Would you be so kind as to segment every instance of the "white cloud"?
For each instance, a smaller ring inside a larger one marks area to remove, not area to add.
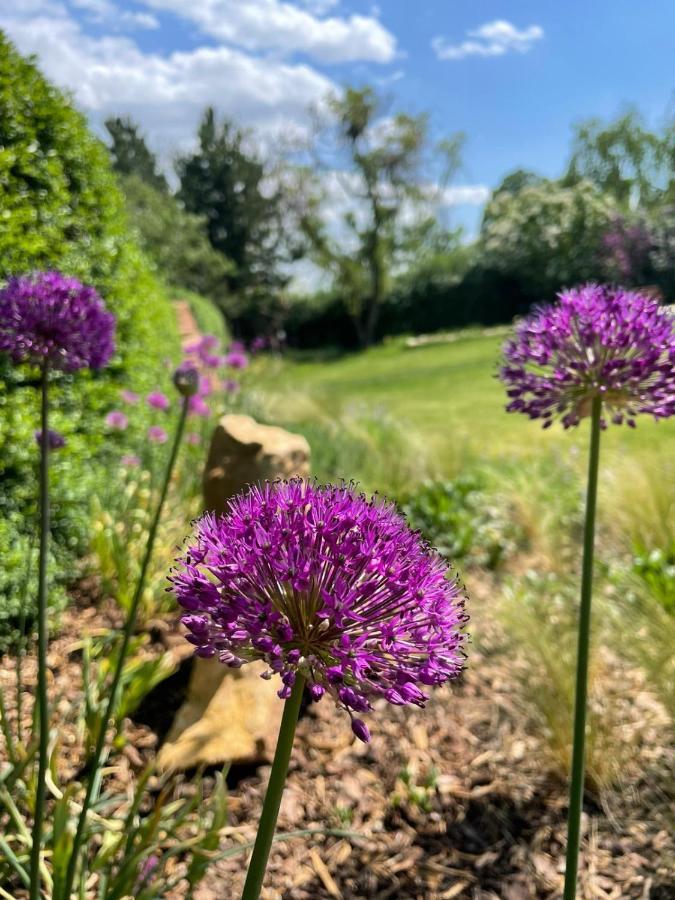
[[[384,63],[391,61],[396,54],[396,39],[374,16],[352,15],[345,17],[320,18],[315,4],[305,4],[306,9],[284,0],[198,0],[191,2],[184,0],[140,0],[144,5],[157,11],[169,11],[197,25],[202,32],[250,51],[271,50],[284,54],[301,52],[325,63],[339,63],[360,60]]]
[[[337,85],[308,65],[254,57],[236,48],[225,46],[204,46],[188,51],[165,54],[145,53],[128,37],[117,34],[94,36],[88,34],[63,6],[50,0],[31,0],[31,13],[0,11],[0,24],[22,53],[36,53],[41,68],[52,81],[72,92],[76,101],[98,127],[108,115],[131,114],[150,136],[150,142],[166,161],[176,149],[185,149],[193,142],[197,121],[208,104],[245,126],[254,126],[267,135],[284,135],[307,126],[309,106],[318,104]]]
[[[513,52],[527,53],[535,43],[544,37],[544,30],[538,25],[532,25],[520,30],[506,20],[497,20],[483,24],[478,28],[468,32],[468,39],[459,44],[451,44],[440,35],[432,40],[432,46],[438,58],[442,60],[458,60],[470,56],[494,57]]]
[[[156,16],[146,12],[138,12],[120,9],[112,0],[70,0],[71,7],[82,11],[88,21],[98,24],[107,24],[115,30],[119,30],[125,28],[158,29],[160,24]]]

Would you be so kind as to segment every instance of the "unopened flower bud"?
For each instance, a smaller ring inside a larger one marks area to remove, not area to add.
[[[199,386],[199,373],[196,367],[189,361],[184,361],[175,371],[173,377],[174,384],[179,393],[184,397],[192,397],[197,393]]]

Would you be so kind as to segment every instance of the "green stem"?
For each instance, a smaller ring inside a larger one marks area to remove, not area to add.
[[[40,900],[40,870],[42,835],[46,790],[46,774],[48,765],[49,715],[47,689],[47,656],[48,634],[47,611],[47,570],[49,546],[50,513],[49,506],[49,446],[48,431],[49,409],[48,396],[49,374],[48,363],[42,365],[41,382],[41,428],[39,490],[40,504],[39,559],[37,606],[38,654],[37,689],[36,702],[38,709],[39,754],[30,863],[30,900]]]
[[[290,696],[285,702],[272,768],[254,846],[242,895],[242,900],[258,900],[263,882],[270,850],[272,844],[291,753],[306,678],[298,674]]]
[[[117,697],[129,646],[135,627],[138,609],[143,592],[148,568],[152,557],[157,531],[183,434],[188,408],[188,397],[183,397],[181,412],[164,478],[159,500],[151,526],[138,580],[123,630],[123,636],[112,679],[105,713],[101,722],[93,754],[89,762],[89,775],[87,787],[74,838],[64,884],[63,899],[68,900],[71,895],[77,867],[79,852],[82,844],[88,814],[92,801],[97,780],[96,775],[102,763],[108,725],[116,708]]]
[[[572,767],[569,800],[567,849],[564,893],[564,900],[574,900],[576,892],[584,786],[584,761],[590,633],[595,525],[598,477],[602,402],[600,397],[594,397],[591,418],[591,432],[584,533],[580,610],[579,617]]]

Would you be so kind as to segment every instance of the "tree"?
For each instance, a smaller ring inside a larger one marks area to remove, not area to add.
[[[432,189],[421,182],[419,171],[427,140],[427,121],[425,116],[412,116],[401,113],[382,119],[383,104],[372,88],[348,88],[342,96],[329,98],[328,121],[319,126],[314,153],[323,172],[323,195],[300,220],[314,262],[331,276],[335,290],[341,294],[354,322],[360,344],[367,347],[373,340],[381,307],[389,291],[400,253],[409,251],[413,230],[431,216]],[[342,207],[337,229],[324,210],[328,199],[334,209]],[[454,164],[459,152],[459,143],[446,141],[445,156]],[[319,146],[328,148],[322,159],[317,150]]]
[[[205,112],[199,128],[197,150],[178,159],[176,168],[180,181],[179,198],[188,211],[204,217],[210,244],[232,264],[226,278],[229,290],[228,311],[234,318],[245,314],[267,300],[270,294],[276,294],[290,279],[281,269],[286,256],[282,204],[283,189],[281,179],[275,177],[275,171],[264,163],[249,147],[251,137],[227,120],[218,125],[213,108]]]
[[[580,123],[576,128],[568,170],[564,180],[566,185],[574,185],[583,180],[589,181],[601,191],[612,196],[622,209],[652,208],[675,196],[675,123],[671,122],[661,134],[647,130],[638,111],[629,110],[612,122],[606,124],[596,117]]]
[[[518,283],[524,296],[532,301],[548,298],[564,286],[598,277],[598,260],[602,252],[603,236],[611,230],[619,212],[617,204],[611,195],[602,193],[589,181],[581,181],[569,187],[554,181],[544,181],[538,185],[527,186],[516,193],[502,192],[493,195],[486,208],[480,236],[480,252],[483,265],[510,276]]]
[[[135,175],[157,190],[165,193],[169,192],[167,182],[163,174],[159,171],[156,158],[147,146],[144,138],[139,132],[139,127],[128,117],[122,118],[117,117],[106,119],[105,124],[106,128],[111,137],[112,143],[109,149],[114,170],[123,175]]]
[[[223,310],[227,304],[227,280],[232,268],[225,256],[212,247],[207,236],[205,220],[200,216],[186,212],[175,198],[167,193],[162,193],[136,175],[121,177],[121,184],[126,200],[129,217],[139,234],[139,242],[155,265],[164,282],[176,287],[184,288],[211,298]]]

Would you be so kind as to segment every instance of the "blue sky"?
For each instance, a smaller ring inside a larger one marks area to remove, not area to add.
[[[190,144],[200,112],[208,102],[269,138],[307,129],[307,108],[344,83],[374,83],[391,98],[391,109],[430,113],[432,132],[438,138],[460,130],[466,134],[463,169],[456,180],[454,219],[474,228],[488,189],[515,167],[531,168],[545,175],[558,175],[567,159],[572,123],[588,116],[612,117],[627,104],[637,105],[654,127],[675,111],[674,90],[675,3],[668,0],[639,4],[632,0],[479,2],[464,0],[382,0],[378,6],[366,0],[17,0],[0,0],[0,25],[24,52],[36,53],[47,75],[71,92],[97,129],[106,115],[129,113],[141,122],[151,144],[165,160]]]

